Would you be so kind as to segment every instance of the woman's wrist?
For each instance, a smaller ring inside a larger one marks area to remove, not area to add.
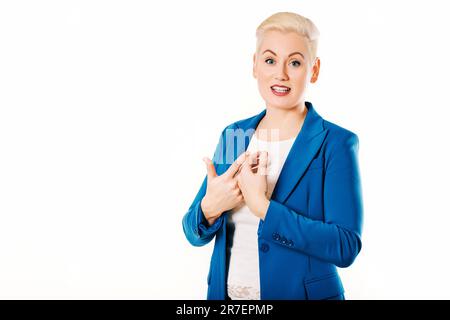
[[[208,224],[209,227],[213,225],[217,219],[217,217],[212,218],[207,219],[205,220],[209,223]]]
[[[214,223],[217,218],[217,216],[213,213],[217,212],[209,205],[208,200],[206,197],[204,197],[201,202],[200,206],[204,216],[208,223],[211,225]]]
[[[259,200],[258,200],[253,211],[256,216],[263,220],[264,220],[269,206],[270,204],[270,200],[269,200],[265,197],[263,197]]]

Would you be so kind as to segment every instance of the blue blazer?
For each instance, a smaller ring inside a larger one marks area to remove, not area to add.
[[[358,160],[358,136],[350,131],[323,119],[316,111],[310,102],[305,102],[308,109],[303,125],[288,155],[272,194],[265,219],[260,221],[257,234],[259,250],[260,286],[261,299],[344,299],[344,289],[337,271],[337,267],[345,268],[351,265],[360,251],[363,214],[362,194]],[[182,221],[183,229],[188,241],[195,246],[202,246],[216,238],[207,279],[208,286],[207,299],[219,300],[227,297],[227,279],[228,259],[226,251],[226,218],[230,211],[226,211],[210,227],[205,219],[200,204],[206,192],[207,178],[206,176],[198,192]],[[235,136],[232,140],[224,133],[232,131],[243,134],[250,131],[250,137],[265,114],[266,109],[257,115],[231,124],[224,129],[212,160],[219,176],[228,169],[233,161],[222,161],[223,157],[233,160],[247,149],[250,139],[237,146]]]

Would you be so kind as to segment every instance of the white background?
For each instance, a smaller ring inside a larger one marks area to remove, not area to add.
[[[265,108],[251,73],[256,27],[268,16],[279,11],[293,11],[313,19],[321,33],[318,55],[322,62],[319,80],[309,91],[307,98],[324,118],[357,133],[360,139],[360,164],[363,183],[365,214],[362,251],[352,267],[340,270],[348,299],[449,299],[450,276],[449,181],[449,94],[450,49],[448,41],[450,26],[446,1],[257,1],[2,1],[0,5],[0,298],[167,299],[205,299],[206,279],[213,242],[202,248],[191,247],[183,235],[181,220],[195,196],[206,173],[202,157],[212,155],[222,129],[232,122],[255,115]]]

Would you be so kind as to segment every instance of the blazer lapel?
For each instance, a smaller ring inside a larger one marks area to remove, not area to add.
[[[301,130],[297,136],[289,153],[284,164],[272,194],[271,198],[283,204],[304,174],[308,166],[319,150],[327,134],[328,130],[324,128],[323,119],[315,110],[313,106],[310,102],[306,101],[305,104],[308,110],[302,126]],[[247,149],[251,138],[259,123],[266,113],[266,108],[264,111],[246,121],[238,122],[237,126],[247,132],[248,129],[253,129],[249,135],[249,140],[245,139],[245,149],[241,152],[238,151],[237,156]]]
[[[311,105],[304,121],[302,128],[295,141],[284,164],[272,194],[272,198],[282,203],[284,203],[297,184],[304,174],[309,165],[319,150],[327,134],[328,130],[323,128],[323,120],[316,112]],[[305,103],[308,107],[308,102]]]

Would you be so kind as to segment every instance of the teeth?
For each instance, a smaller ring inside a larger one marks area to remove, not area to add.
[[[273,86],[272,89],[278,92],[287,92],[291,89],[287,88],[283,88],[275,86]]]

